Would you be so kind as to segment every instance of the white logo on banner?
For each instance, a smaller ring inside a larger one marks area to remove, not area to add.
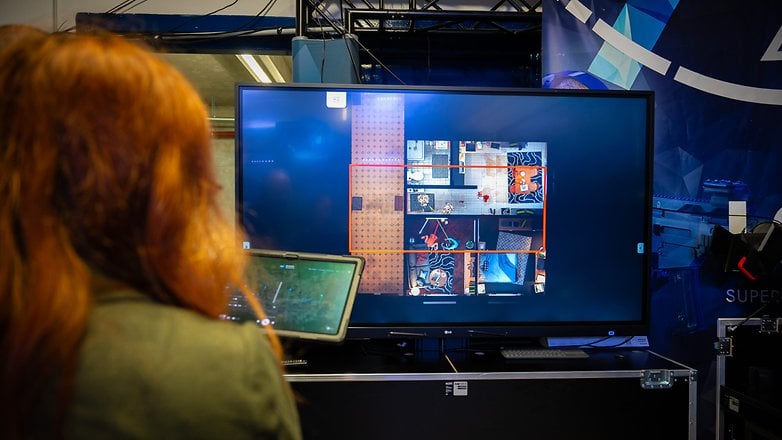
[[[760,61],[782,61],[782,25],[779,30],[769,46]]]

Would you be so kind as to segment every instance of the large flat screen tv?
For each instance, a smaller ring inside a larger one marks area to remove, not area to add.
[[[585,336],[645,334],[648,324],[653,115],[653,92],[462,88],[352,85],[278,85],[238,84],[236,92],[236,187],[238,220],[249,236],[245,248],[361,255],[367,261],[347,337]]]

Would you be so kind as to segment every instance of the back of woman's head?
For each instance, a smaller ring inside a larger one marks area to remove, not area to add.
[[[15,44],[30,39],[45,37],[46,32],[36,27],[23,24],[5,24],[0,26],[0,55],[7,48]]]
[[[216,196],[219,189],[213,174],[209,130],[204,104],[183,76],[150,52],[118,36],[56,34],[15,44],[0,55],[0,188],[0,340],[1,357],[9,356],[1,380],[0,399],[5,407],[14,396],[35,399],[35,390],[19,391],[14,383],[30,385],[27,380],[73,363],[73,354],[85,327],[93,296],[90,281],[96,274],[122,282],[162,302],[190,308],[214,318],[224,309],[226,284],[240,282],[244,263],[233,228],[220,217]]]
[[[208,266],[224,259],[215,254],[221,250],[230,255],[235,243],[232,231],[220,218],[215,197],[219,189],[213,175],[208,122],[203,104],[190,85],[177,71],[151,53],[117,36],[78,36],[63,34],[49,36],[43,43],[16,50],[14,64],[0,75],[5,93],[0,110],[0,135],[4,150],[3,173],[12,176],[11,194],[15,211],[2,213],[17,218],[21,236],[15,240],[29,258],[35,255],[50,234],[59,230],[57,246],[71,246],[91,269],[139,288],[168,302],[186,303],[209,314],[216,314],[214,307],[197,299],[201,279],[183,299],[178,294],[179,286],[202,273],[189,266],[202,263]],[[211,280],[216,273],[209,273],[203,277]],[[48,255],[55,260],[63,255]]]

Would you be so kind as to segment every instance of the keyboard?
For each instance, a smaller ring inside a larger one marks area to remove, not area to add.
[[[576,348],[508,348],[499,350],[504,359],[512,360],[517,359],[584,359],[590,357],[584,350]]]

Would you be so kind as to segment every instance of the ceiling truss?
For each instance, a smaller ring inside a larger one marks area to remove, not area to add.
[[[297,0],[296,22],[297,26],[296,35],[314,38],[320,38],[348,33],[357,34],[378,32],[409,33],[487,33],[512,34],[540,29],[542,15],[541,0],[501,0],[493,4],[486,4],[480,9],[446,8],[445,2],[440,0],[409,0],[405,2],[390,2],[382,0]]]

